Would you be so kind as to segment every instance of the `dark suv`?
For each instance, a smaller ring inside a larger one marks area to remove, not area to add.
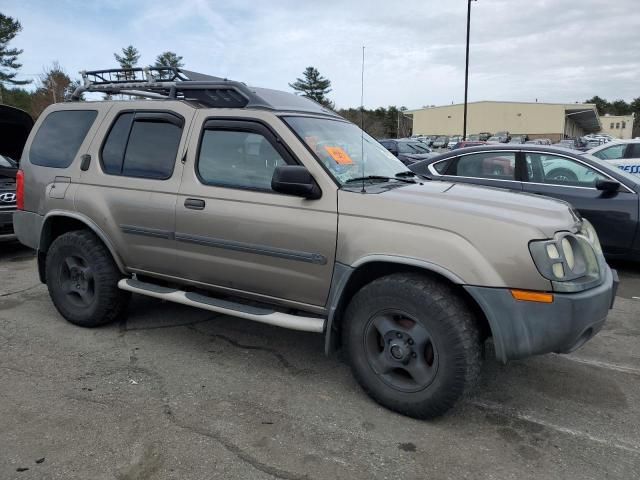
[[[18,160],[21,156],[23,148],[33,125],[33,121],[29,114],[19,109],[4,105],[0,105],[0,239],[13,238],[13,214],[16,209],[16,175],[18,168]]]

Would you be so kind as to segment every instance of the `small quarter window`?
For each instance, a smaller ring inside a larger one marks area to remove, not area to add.
[[[91,127],[97,115],[97,111],[91,110],[62,110],[50,113],[43,121],[37,132],[30,148],[29,159],[32,164],[40,166],[56,168],[66,168],[71,165],[87,133]]]

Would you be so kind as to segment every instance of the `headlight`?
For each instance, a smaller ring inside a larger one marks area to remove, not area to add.
[[[595,250],[598,254],[602,254],[602,250],[597,233],[594,227],[588,220],[583,218],[582,221],[582,226],[581,231],[577,234],[585,237],[593,246]]]
[[[602,282],[601,275],[600,255],[596,254],[596,244],[599,249],[599,244],[595,230],[591,227],[595,236],[589,239],[587,232],[576,235],[566,232],[559,233],[552,240],[534,241],[530,242],[529,248],[536,267],[542,276],[552,281],[553,289],[557,291],[571,292],[584,290],[598,285]]]

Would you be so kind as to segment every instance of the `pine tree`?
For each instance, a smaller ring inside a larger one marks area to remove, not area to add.
[[[130,69],[136,67],[138,62],[140,58],[140,54],[138,50],[131,45],[121,49],[122,55],[114,53],[114,57],[119,64],[122,69]],[[119,80],[131,80],[135,78],[135,74],[132,72],[130,73],[125,73],[121,76],[119,75],[117,76]]]
[[[183,58],[182,56],[178,56],[175,52],[167,51],[157,56],[155,63],[155,67],[171,67],[180,68],[184,66],[184,63],[182,62]]]
[[[114,52],[114,56],[117,62],[119,63],[121,68],[126,69],[134,68],[137,64],[140,58],[140,53],[136,48],[130,45],[122,49],[122,56]]]
[[[319,103],[328,108],[334,109],[335,105],[333,102],[325,96],[331,91],[331,81],[321,76],[318,70],[314,67],[311,66],[306,68],[303,74],[304,78],[297,78],[294,83],[289,83],[289,86],[295,90],[298,93]]]
[[[183,60],[183,56],[179,56],[174,52],[166,51],[156,57],[155,67],[167,67],[180,68],[184,66]],[[170,78],[169,74],[165,73],[161,73],[159,76],[160,79]]]
[[[15,85],[23,85],[31,83],[31,80],[16,80],[17,71],[23,66],[17,61],[19,56],[24,50],[7,47],[8,45],[16,36],[20,32],[22,28],[19,22],[11,17],[6,16],[0,13],[0,103],[3,102],[2,94],[4,88],[4,84]]]

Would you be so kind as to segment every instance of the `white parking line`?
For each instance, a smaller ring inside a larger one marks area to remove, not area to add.
[[[572,356],[553,354],[566,360],[582,364],[615,371],[629,374],[638,375],[640,376],[640,368],[616,364],[595,360]]]
[[[471,404],[481,408],[487,409],[502,415],[536,424],[576,438],[587,440],[596,443],[636,454],[640,454],[640,445],[636,445],[626,442],[614,441],[598,437],[582,431],[560,426],[542,419],[538,419],[531,415],[518,412],[501,404],[485,401],[472,401]]]

